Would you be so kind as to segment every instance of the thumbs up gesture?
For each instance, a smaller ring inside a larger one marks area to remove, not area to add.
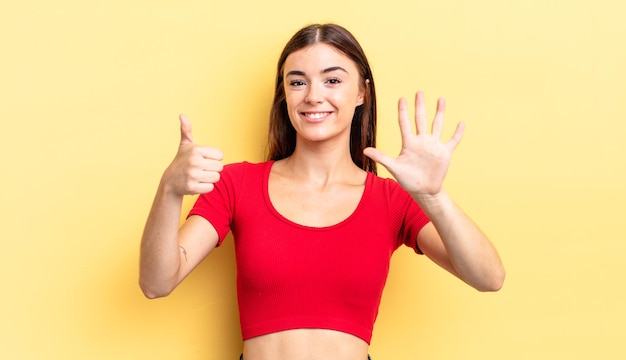
[[[191,122],[183,115],[179,115],[181,136],[179,148],[177,153],[171,164],[167,168],[163,176],[163,183],[166,188],[175,194],[180,196],[206,193],[212,191],[215,183],[219,181],[220,177],[220,173],[223,168],[222,160],[224,155],[221,150],[217,148],[196,145],[192,137]]]

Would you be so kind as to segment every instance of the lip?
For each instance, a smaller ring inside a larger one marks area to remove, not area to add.
[[[308,112],[301,112],[300,115],[307,121],[313,123],[318,123],[323,121],[333,114],[332,113],[331,111],[310,111]]]

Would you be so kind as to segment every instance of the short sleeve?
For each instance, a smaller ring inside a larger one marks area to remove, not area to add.
[[[226,165],[220,175],[220,180],[216,183],[213,191],[200,195],[189,213],[188,217],[194,215],[202,216],[215,228],[219,236],[218,247],[220,245],[231,230],[235,210],[237,189],[240,186],[243,173],[243,163]]]
[[[401,219],[401,226],[398,235],[398,246],[403,244],[411,248],[418,254],[423,254],[417,243],[417,236],[419,232],[430,220],[418,203],[398,184],[391,179],[393,189],[390,192],[390,203],[392,211],[394,212],[393,217],[397,219]]]

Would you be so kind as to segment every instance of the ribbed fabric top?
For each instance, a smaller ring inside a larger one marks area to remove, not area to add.
[[[391,254],[404,243],[419,253],[416,241],[418,232],[429,220],[413,199],[394,180],[381,178],[368,172],[364,193],[358,206],[349,217],[335,225],[319,228],[300,225],[285,218],[272,206],[268,193],[268,179],[273,161],[256,164],[241,163],[226,165],[214,190],[199,197],[189,215],[198,215],[207,219],[217,230],[221,244],[229,231],[233,232],[237,264],[237,283],[240,318],[243,340],[287,329],[314,328],[332,329],[355,335],[369,343],[388,272]]]

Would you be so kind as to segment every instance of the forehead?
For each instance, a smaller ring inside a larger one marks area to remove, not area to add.
[[[357,73],[357,67],[354,61],[334,47],[325,43],[318,42],[296,51],[292,53],[286,58],[284,66],[284,73],[294,70],[298,70],[306,72],[318,72],[330,67],[339,66],[351,73]]]

